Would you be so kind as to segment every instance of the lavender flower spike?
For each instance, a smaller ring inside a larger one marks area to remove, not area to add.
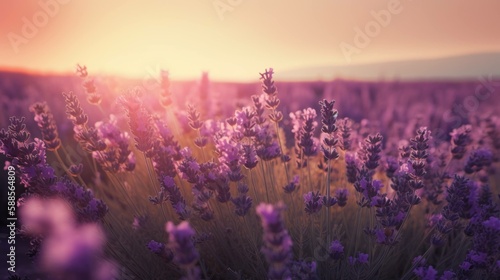
[[[309,192],[303,195],[304,199],[305,209],[304,209],[306,213],[310,215],[319,212],[322,207],[322,197],[319,192]]]
[[[48,106],[45,102],[41,103],[39,102],[34,104],[30,107],[30,111],[34,113],[35,115],[34,119],[40,129],[42,133],[42,138],[46,146],[47,150],[52,151],[56,150],[60,147],[61,143],[58,133],[56,124],[52,113]]]
[[[339,240],[334,240],[330,245],[328,252],[330,257],[334,260],[338,260],[344,257],[344,247]]]
[[[193,239],[195,232],[187,221],[182,221],[179,225],[175,225],[169,221],[166,225],[166,230],[169,234],[169,238],[168,245],[169,249],[174,253],[174,262],[182,268],[187,272],[187,279],[191,280],[194,279],[200,279],[200,275],[199,269],[195,266],[199,258],[199,254],[196,249],[194,245]]]
[[[268,279],[291,279],[289,266],[292,256],[292,240],[284,226],[284,220],[282,216],[282,212],[285,208],[285,205],[281,202],[275,205],[262,203],[257,206],[256,211],[261,219],[262,225],[264,230],[263,239],[264,244],[261,250],[269,264]]]

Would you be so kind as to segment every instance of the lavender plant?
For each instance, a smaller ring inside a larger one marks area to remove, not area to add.
[[[432,118],[409,116],[391,100],[385,100],[391,120],[374,121],[369,112],[385,113],[375,95],[370,102],[379,105],[366,109],[360,100],[336,98],[343,94],[335,92],[305,109],[290,107],[289,86],[280,84],[280,98],[272,67],[260,74],[261,94],[245,93],[245,101],[229,114],[214,116],[208,105],[215,83],[209,84],[208,74],[204,74],[200,87],[192,91],[199,98],[190,98],[176,93],[183,88],[170,79],[167,71],[161,71],[158,83],[147,89],[126,91],[113,102],[98,79],[89,79],[86,67],[78,65],[77,72],[84,81],[84,95],[90,103],[81,104],[79,92],[63,93],[67,120],[57,118],[59,110],[49,110],[48,103],[38,102],[29,107],[35,117],[31,122],[13,116],[7,128],[0,130],[0,151],[5,159],[5,166],[14,166],[20,183],[25,189],[17,202],[25,213],[20,230],[34,245],[31,253],[41,272],[51,279],[114,279],[117,269],[133,279],[495,279],[500,275],[498,171],[500,123],[495,115],[467,119],[467,124],[435,133]],[[37,209],[55,210],[46,205],[54,199],[62,199],[67,208],[55,221],[37,213]],[[65,250],[68,259],[56,256],[56,249]],[[78,157],[70,152],[76,147],[82,150]],[[31,132],[41,135],[31,140]],[[100,104],[114,104],[108,108]]]

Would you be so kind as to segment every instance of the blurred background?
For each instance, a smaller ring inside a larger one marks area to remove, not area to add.
[[[265,67],[275,67],[278,80],[327,80],[335,78],[364,79],[474,78],[482,74],[500,74],[497,66],[500,61],[500,23],[497,19],[500,2],[493,0],[466,1],[462,0],[427,1],[419,0],[385,0],[363,1],[321,0],[312,2],[299,0],[288,1],[242,0],[187,0],[145,1],[117,0],[105,1],[91,0],[85,1],[65,0],[15,1],[1,0],[0,8],[0,69],[37,73],[72,73],[76,63],[84,63],[96,74],[112,74],[142,78],[159,68],[171,70],[172,79],[195,79],[204,71],[209,71],[212,79],[222,81],[255,81],[257,73]]]

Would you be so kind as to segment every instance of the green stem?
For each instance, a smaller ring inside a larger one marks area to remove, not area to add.
[[[146,170],[147,168],[149,178],[152,185],[155,189],[158,194],[160,191],[159,187],[157,187],[157,183],[156,185],[150,166],[151,165],[152,165],[149,160],[143,152],[144,159],[146,164]],[[160,201],[160,206],[162,214],[166,222],[168,220],[163,207],[163,203],[161,202]]]
[[[280,152],[282,156],[284,155],[283,150],[283,149],[280,137],[279,128],[278,122],[275,122],[276,131],[279,144],[280,148]],[[290,181],[290,180],[287,167],[285,162],[282,160],[286,175],[287,182],[285,183],[289,183]]]
[[[54,153],[59,163],[69,178],[70,179],[75,183],[77,183],[75,179],[69,171],[62,159],[57,150],[54,150]],[[84,183],[83,186],[85,186]]]
[[[268,187],[264,169],[263,166],[264,163],[262,162],[260,162],[261,171],[263,176],[265,188],[266,190],[266,198],[268,203],[270,202],[269,197],[268,191]]]
[[[310,161],[308,156],[307,169],[308,167],[308,175],[310,188],[311,192],[313,191],[312,178],[311,174]]]
[[[330,162],[331,164],[330,158],[328,161],[326,185],[326,190],[327,200],[329,203],[330,199]],[[327,243],[328,245],[331,237],[330,224],[330,207],[326,207],[326,216],[327,236]]]

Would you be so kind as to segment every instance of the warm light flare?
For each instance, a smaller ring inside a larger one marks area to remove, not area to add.
[[[211,1],[150,1],[146,2],[124,1],[97,1],[42,0],[38,1],[1,1],[0,9],[3,13],[0,28],[0,67],[53,72],[69,72],[76,63],[85,63],[97,73],[102,73],[141,77],[146,76],[151,69],[162,68],[171,70],[173,77],[180,79],[194,79],[207,70],[215,80],[240,80],[251,81],[258,69],[271,65],[284,71],[313,66],[343,65],[445,56],[500,50],[500,37],[492,36],[500,27],[495,13],[500,7],[499,1],[447,1],[431,2],[395,0],[381,0],[360,4],[323,0],[312,3],[304,1]],[[372,15],[378,13],[393,5],[398,5],[400,13],[393,14],[379,31],[375,29],[366,46],[356,45],[356,29],[364,30],[377,18]],[[339,46],[343,42],[356,47],[358,51],[349,60]]]

